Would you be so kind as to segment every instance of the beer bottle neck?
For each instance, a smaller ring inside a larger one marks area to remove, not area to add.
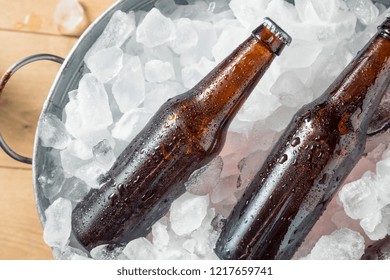
[[[204,118],[203,123],[213,120],[217,120],[223,124],[230,122],[265,72],[270,65],[275,56],[281,53],[285,45],[290,43],[291,39],[286,33],[270,20],[266,18],[265,22],[253,31],[251,36],[243,43],[229,56],[223,61],[194,88],[197,106],[203,111]]]
[[[383,94],[388,86],[390,79],[389,70],[390,72],[390,34],[389,30],[390,26],[390,21],[388,17],[384,24],[379,27],[379,31],[345,69],[339,76],[337,80],[328,88],[325,95],[330,103],[334,105],[335,113],[343,113],[348,111],[352,114],[353,108],[360,108],[359,119],[363,120],[371,116],[374,108],[378,105]]]

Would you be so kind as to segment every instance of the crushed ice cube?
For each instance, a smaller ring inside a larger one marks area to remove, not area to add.
[[[103,140],[94,146],[92,150],[93,150],[94,159],[98,162],[103,169],[103,170],[108,171],[111,167],[115,161],[116,159],[112,148],[107,140]]]
[[[370,215],[374,211],[379,207],[378,203],[377,194],[371,180],[372,176],[368,175],[371,173],[365,173],[367,174],[360,179],[345,185],[339,193],[340,200],[344,207],[345,212],[353,219],[360,219]]]
[[[45,241],[49,246],[56,247],[62,247],[66,245],[68,241],[71,231],[71,220],[72,206],[70,201],[66,199],[62,198],[58,198],[45,210],[45,214],[46,220],[44,228],[43,237]]]
[[[124,114],[120,120],[116,123],[112,131],[112,137],[129,142],[138,134],[148,121],[151,115],[145,111],[145,109],[136,108],[131,110]]]
[[[347,5],[354,13],[360,21],[362,24],[367,25],[374,23],[379,14],[379,9],[375,6],[371,0],[345,0],[345,1]]]
[[[288,107],[300,107],[308,102],[313,99],[313,95],[310,90],[308,90],[305,86],[300,80],[296,73],[291,71],[287,71],[280,75],[272,87],[271,86],[270,92],[279,98],[280,103]]]
[[[108,244],[105,244],[97,246],[90,251],[90,254],[93,259],[100,260],[113,260],[117,259],[121,255],[124,248],[124,247],[119,246],[115,246]]]
[[[145,78],[150,82],[162,82],[170,79],[174,79],[175,75],[174,70],[172,64],[168,62],[164,62],[160,60],[150,60],[152,61],[148,61],[145,65]]]
[[[179,19],[174,21],[174,22],[176,29],[176,40],[172,41],[170,45],[173,51],[177,54],[182,54],[190,50],[196,46],[198,42],[198,34],[190,19],[186,18],[181,18]]]
[[[176,82],[167,81],[164,83],[150,83],[147,92],[145,96],[144,104],[144,108],[147,112],[152,114],[157,111],[158,108],[169,99],[177,95],[177,94],[185,92],[185,90],[182,85]]]
[[[211,192],[211,191],[218,183],[222,171],[223,165],[223,161],[221,157],[217,156],[208,164],[193,172],[187,182],[185,183],[186,189],[189,192],[196,195],[205,195]]]
[[[62,197],[69,200],[74,203],[76,203],[80,202],[89,191],[90,189],[88,185],[83,181],[75,177],[72,177],[65,180],[58,195],[60,197]]]
[[[63,248],[53,248],[53,257],[54,255],[55,259],[62,260],[85,260],[89,259],[87,254],[83,251],[80,249],[65,245]]]
[[[167,229],[167,225],[162,222],[161,220],[163,220],[166,222],[164,218],[163,218],[159,221],[155,223],[152,227],[153,243],[157,247],[163,247],[168,245],[170,237]]]
[[[65,178],[63,170],[61,167],[61,163],[59,154],[57,150],[53,150],[45,154],[44,160],[42,166],[42,170],[38,178],[39,183],[43,193],[46,198],[51,199],[57,195],[60,192],[63,181],[64,182]]]
[[[135,15],[132,11],[127,14],[123,12],[118,10],[113,15],[102,33],[96,41],[88,51],[83,60],[88,64],[89,58],[96,52],[105,48],[116,47],[121,47],[124,42],[130,37],[135,29]]]
[[[176,37],[176,31],[175,26],[173,22],[170,18],[165,17],[157,8],[153,8],[145,17],[138,27],[136,32],[136,36],[137,42],[142,43],[148,47],[155,47],[174,40]]]
[[[217,36],[216,31],[212,23],[203,21],[195,20],[191,23],[197,33],[198,40],[196,45],[191,48],[180,56],[180,61],[182,65],[188,65],[198,63],[203,56],[209,60],[213,59],[212,49],[215,44],[217,40]]]
[[[342,228],[333,232],[332,234],[321,237],[316,244],[309,255],[303,259],[322,260],[358,260],[363,255],[364,251],[364,238],[359,233],[346,228]]]
[[[267,6],[271,0],[257,1],[259,0],[249,0],[245,1],[237,0],[232,0],[229,5],[235,16],[244,27],[248,29],[259,23],[259,19],[263,18],[265,14],[265,10]]]
[[[150,241],[143,237],[135,239],[129,242],[123,250],[123,254],[128,258],[132,260],[148,260],[155,259],[157,255],[156,249],[154,248],[152,243]]]
[[[126,56],[124,59],[124,65],[112,87],[112,93],[118,105],[121,112],[125,113],[132,109],[136,108],[144,99],[145,89],[145,84],[142,66],[141,62],[138,56]]]
[[[109,105],[107,93],[103,85],[91,74],[87,74],[80,80],[77,94],[70,98],[70,102],[65,106],[66,118],[65,127],[67,128],[68,132],[72,134],[75,138],[84,136],[91,132],[104,129],[111,125],[113,121]]]
[[[45,147],[49,147],[62,150],[67,147],[67,145],[71,142],[71,138],[67,131],[63,122],[59,120],[59,118],[55,115],[50,113],[46,113],[42,118],[40,123],[39,132],[39,137],[41,141],[41,145]]]
[[[215,62],[211,61],[205,57],[202,57],[198,63],[192,64],[187,66],[182,69],[182,77],[184,86],[188,89],[190,89],[194,87],[200,80],[204,78],[206,74],[210,72],[215,66]]]
[[[56,6],[54,13],[54,20],[57,25],[60,32],[64,34],[75,35],[80,35],[83,30],[87,24],[87,20],[82,6],[78,0],[59,0]]]
[[[91,71],[94,76],[102,83],[106,83],[114,78],[118,74],[122,67],[123,52],[120,48],[116,47],[109,48],[105,48],[97,51],[92,54],[87,62],[87,66]]]
[[[205,217],[207,213],[207,208],[209,203],[209,199],[208,195],[202,196],[197,196],[189,193],[185,193],[180,197],[173,202],[170,209],[170,218],[172,230],[178,235],[183,235],[188,234],[200,227],[202,222]]]

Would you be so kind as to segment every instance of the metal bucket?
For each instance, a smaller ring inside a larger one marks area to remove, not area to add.
[[[100,35],[115,11],[120,10],[124,12],[128,12],[132,10],[142,10],[149,11],[157,0],[119,0],[92,23],[79,39],[65,60],[55,56],[47,55],[39,55],[28,58],[18,65],[14,65],[13,71],[16,72],[19,68],[28,63],[38,60],[45,59],[63,63],[55,79],[43,106],[38,122],[37,132],[35,136],[32,160],[21,156],[12,151],[2,140],[1,147],[12,157],[17,160],[27,163],[32,163],[33,177],[33,192],[40,221],[44,226],[46,219],[44,211],[49,207],[49,201],[43,194],[42,188],[38,180],[39,176],[43,172],[45,159],[51,149],[43,147],[39,144],[39,137],[38,132],[41,127],[43,117],[49,113],[53,114],[61,119],[63,109],[68,101],[68,92],[77,88],[80,80],[84,72],[84,64],[83,59],[86,53]],[[384,3],[388,8],[390,5],[390,0],[377,0],[373,2]],[[186,4],[186,0],[175,0],[179,4]],[[4,84],[0,84],[0,93],[4,86]],[[293,4],[295,0],[285,0]],[[7,73],[3,78],[11,73]]]

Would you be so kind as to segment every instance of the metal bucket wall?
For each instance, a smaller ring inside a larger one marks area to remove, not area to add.
[[[37,133],[40,129],[41,121],[43,116],[48,113],[54,114],[61,119],[62,115],[62,111],[68,101],[68,92],[77,88],[80,80],[84,72],[84,64],[83,59],[86,53],[100,35],[104,29],[112,15],[115,11],[120,10],[126,12],[133,10],[150,10],[155,2],[155,0],[120,0],[111,7],[103,14],[92,23],[79,39],[64,62],[56,78],[45,102],[39,119]],[[45,217],[44,212],[49,205],[49,201],[44,197],[42,189],[38,180],[40,174],[42,174],[44,168],[49,168],[44,164],[46,155],[51,149],[40,146],[38,132],[35,136],[33,155],[33,190],[38,213],[41,223],[45,223]]]

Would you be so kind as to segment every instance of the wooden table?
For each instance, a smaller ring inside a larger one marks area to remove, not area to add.
[[[52,259],[50,248],[44,243],[42,229],[35,206],[33,195],[31,166],[17,162],[9,158],[1,149],[0,152],[0,259]],[[78,37],[61,35],[57,29],[53,16],[57,0],[0,0],[0,76],[13,63],[29,55],[40,53],[51,53],[65,58],[72,47],[77,41]],[[31,156],[38,117],[45,99],[59,68],[55,63],[47,62],[38,62],[21,69],[9,82],[0,100],[0,131],[9,144],[13,148],[22,155]],[[99,15],[115,2],[114,0],[81,0],[88,19],[91,23]]]

